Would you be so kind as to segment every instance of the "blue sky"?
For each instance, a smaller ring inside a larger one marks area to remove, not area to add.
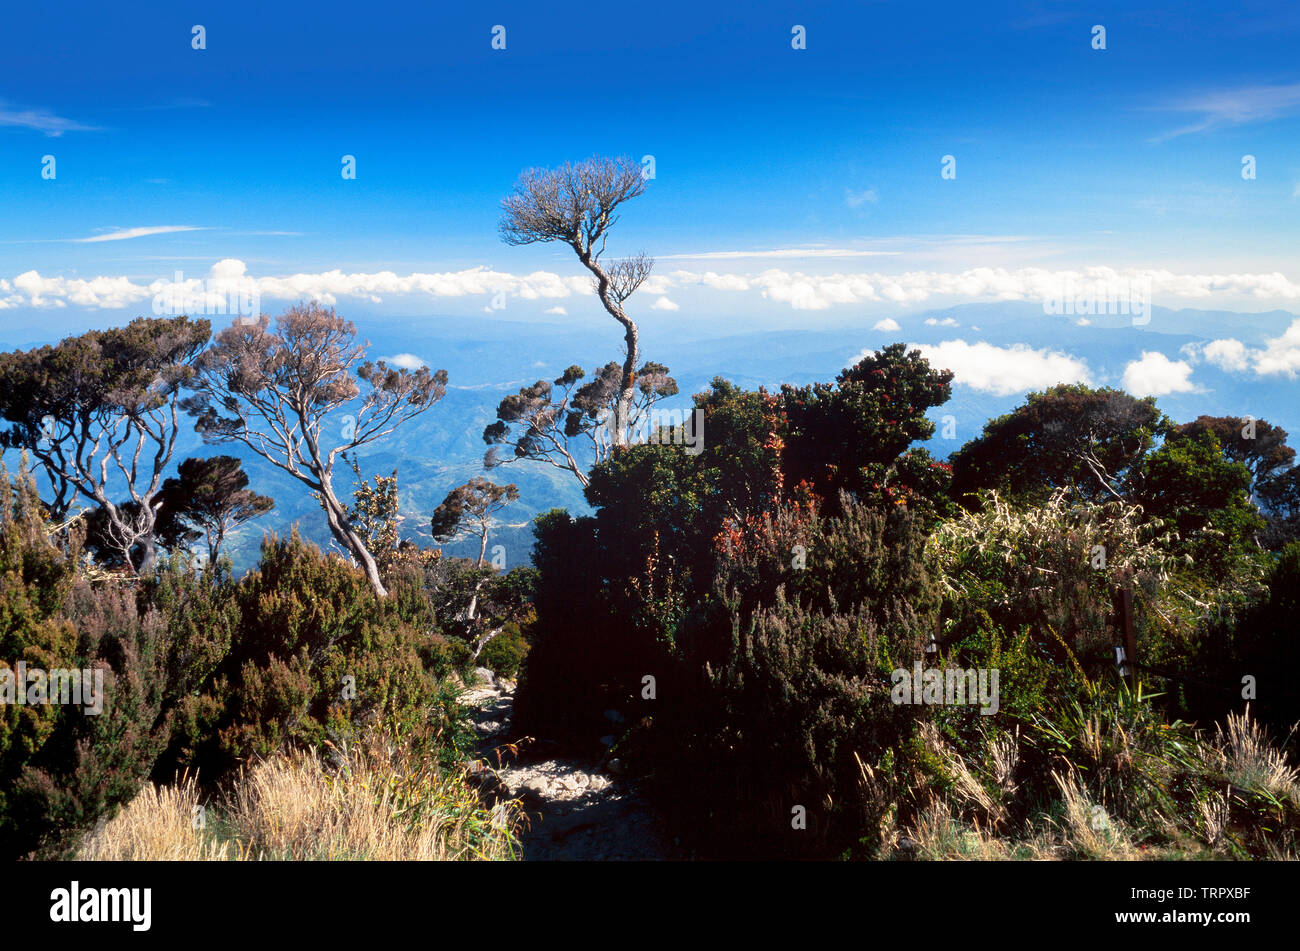
[[[1060,273],[1154,274],[1157,305],[1250,311],[1300,308],[1297,225],[1300,201],[1300,6],[1288,3],[1017,3],[743,3],[724,13],[696,3],[581,5],[316,2],[296,12],[263,2],[10,5],[0,41],[0,324],[33,324],[55,313],[107,323],[148,311],[157,282],[236,274],[259,281],[263,309],[275,311],[299,296],[320,296],[346,311],[465,314],[499,311],[504,319],[600,319],[575,262],[558,247],[507,248],[497,238],[498,203],[522,168],[601,154],[654,155],[656,175],[647,194],[628,206],[611,251],[646,250],[658,259],[657,278],[633,300],[643,317],[701,318],[737,326],[819,327],[972,301],[1033,299]],[[356,156],[356,180],[340,177],[342,155]],[[791,49],[793,26],[806,27],[806,50]],[[1269,365],[1293,366],[1289,339]],[[191,49],[194,24],[206,28],[206,50]],[[506,27],[506,50],[491,49],[494,25]],[[956,178],[940,177],[942,156],[956,158]],[[1106,27],[1106,49],[1093,49],[1093,26]],[[1256,178],[1242,178],[1243,155],[1255,156]],[[55,156],[56,178],[42,178],[43,156]]]

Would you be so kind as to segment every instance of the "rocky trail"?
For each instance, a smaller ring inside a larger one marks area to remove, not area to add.
[[[514,684],[507,680],[487,677],[490,672],[481,670],[479,684],[468,687],[462,697],[479,740],[477,753],[484,765],[478,771],[480,786],[498,799],[522,799],[528,822],[520,837],[525,861],[568,860],[572,861],[665,860],[683,857],[662,832],[657,817],[627,780],[611,773],[609,767],[617,767],[616,759],[603,769],[599,763],[546,757],[529,749],[527,744],[516,753],[503,746],[509,740]]]

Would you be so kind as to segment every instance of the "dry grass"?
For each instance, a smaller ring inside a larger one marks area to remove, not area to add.
[[[1061,821],[1054,823],[1060,830],[1062,845],[1067,852],[1082,858],[1098,860],[1128,860],[1137,857],[1137,851],[1120,823],[1110,815],[1103,804],[1095,801],[1073,770],[1063,776],[1053,771],[1051,775],[1060,790],[1064,814]]]
[[[515,830],[521,814],[516,803],[485,811],[462,770],[446,771],[414,755],[406,745],[382,738],[362,747],[334,750],[328,762],[314,751],[277,756],[256,763],[244,771],[223,803],[207,810],[205,827],[196,829],[193,817],[200,798],[192,780],[173,787],[148,787],[114,819],[96,829],[84,843],[77,858],[89,860],[492,860],[517,858]]]
[[[1216,743],[1224,773],[1236,786],[1263,791],[1278,800],[1288,799],[1300,806],[1300,771],[1288,766],[1281,750],[1272,745],[1265,729],[1247,711],[1240,715],[1228,715],[1227,730],[1217,727]]]
[[[218,841],[195,825],[200,805],[199,793],[192,778],[184,778],[180,784],[169,787],[159,787],[149,784],[109,822],[100,824],[83,842],[77,857],[81,860],[164,860],[187,861],[225,860],[231,857],[229,843]]]

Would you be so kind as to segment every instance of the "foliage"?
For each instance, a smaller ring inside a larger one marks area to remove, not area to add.
[[[436,508],[431,520],[431,530],[435,540],[446,543],[466,533],[480,539],[480,549],[476,567],[482,567],[491,525],[496,513],[520,498],[516,484],[498,485],[482,477],[475,477],[468,482],[453,489]]]
[[[520,459],[542,461],[573,474],[585,488],[589,481],[587,465],[608,459],[614,446],[612,419],[622,394],[623,370],[612,361],[597,370],[590,381],[581,384],[586,375],[581,366],[573,365],[552,382],[541,380],[502,399],[497,409],[497,420],[486,427],[482,438],[490,446],[483,459],[488,470]],[[678,389],[666,366],[648,360],[635,375],[636,383],[628,403],[628,434],[646,429],[651,424],[653,407],[662,400],[677,394]],[[500,446],[511,447],[511,456],[503,456]]]
[[[8,701],[0,707],[0,848],[9,857],[35,851],[52,856],[73,845],[78,834],[117,805],[133,796],[147,775],[167,736],[167,708],[187,668],[156,609],[140,609],[130,588],[112,584],[93,584],[78,572],[79,536],[54,532],[46,524],[31,476],[24,472],[12,483],[0,468],[4,484],[11,487],[0,506],[0,649],[11,691],[24,691],[26,704]],[[82,703],[74,706],[72,691],[55,697],[54,671],[74,671],[83,683]],[[102,678],[102,694],[95,698],[95,677]],[[29,677],[19,678],[19,663],[26,665]]]
[[[1014,498],[1042,502],[1064,487],[1083,502],[1123,498],[1127,477],[1169,425],[1151,397],[1139,399],[1119,390],[1063,383],[1041,392],[1031,392],[1023,405],[986,423],[981,434],[951,456],[954,495],[964,504],[971,504],[980,489],[995,489]]]
[[[678,646],[676,674],[666,689],[674,700],[657,713],[640,747],[640,762],[653,773],[655,789],[680,828],[696,830],[702,847],[715,856],[808,857],[858,849],[860,838],[882,818],[883,803],[863,794],[863,764],[908,741],[920,719],[929,715],[891,701],[891,673],[920,659],[938,621],[939,591],[920,516],[895,510],[882,512],[844,497],[839,517],[826,518],[794,505],[779,511],[747,544],[719,562],[713,608],[694,613],[684,625]],[[806,566],[792,566],[788,544],[796,536],[806,542]],[[807,829],[795,829],[790,818],[796,805],[806,809]]]
[[[960,619],[968,610],[984,610],[1001,630],[1014,632],[1026,627],[1066,673],[1078,659],[1090,666],[1104,665],[1109,655],[1112,592],[1119,588],[1154,598],[1174,567],[1158,523],[1144,519],[1139,508],[1119,502],[1071,503],[1068,491],[1059,490],[1046,504],[1020,509],[993,490],[983,493],[981,508],[944,524],[936,534],[951,618]]]
[[[1253,535],[1264,526],[1248,495],[1251,475],[1244,463],[1226,459],[1214,433],[1205,431],[1190,435],[1177,430],[1170,432],[1160,447],[1142,459],[1133,472],[1131,497],[1149,516],[1160,519],[1178,533],[1174,551],[1187,556],[1208,576],[1229,577],[1237,555],[1254,547]]]
[[[875,504],[941,504],[948,469],[932,464],[925,450],[916,449],[907,463],[900,460],[913,442],[926,440],[933,434],[934,425],[925,415],[928,410],[946,402],[951,394],[952,371],[932,369],[917,349],[909,352],[901,342],[866,356],[837,376],[835,384],[819,383],[804,387],[782,386],[781,408],[790,426],[783,453],[783,467],[788,487],[807,481],[828,504],[837,504],[839,491],[848,491]]]
[[[529,642],[518,624],[511,622],[503,626],[500,633],[487,642],[479,656],[478,661],[481,665],[491,670],[500,677],[513,678],[517,677],[530,648]]]
[[[190,721],[203,727],[187,738],[193,752],[181,762],[198,767],[211,780],[248,755],[264,755],[296,745],[319,745],[332,736],[344,736],[379,719],[409,728],[423,723],[437,685],[421,659],[433,652],[432,633],[404,622],[392,600],[378,598],[362,576],[339,558],[324,555],[294,534],[284,541],[270,536],[264,541],[260,566],[236,584],[232,594],[240,615],[228,656],[195,705],[204,709]]]
[[[209,563],[215,563],[226,535],[241,524],[265,514],[275,507],[273,499],[248,490],[249,478],[236,457],[223,455],[204,458],[187,458],[179,465],[177,476],[164,481],[160,495],[163,504],[160,519],[165,516],[168,534],[164,539],[166,547],[174,550],[199,537],[205,537]]]
[[[78,497],[95,502],[102,511],[102,536],[128,571],[136,570],[135,550],[140,549],[139,566],[146,574],[152,567],[155,548],[158,495],[179,434],[178,413],[181,389],[193,379],[198,356],[209,339],[210,322],[180,317],[137,318],[123,328],[93,330],[35,350],[0,354],[0,416],[9,424],[0,435],[0,446],[21,448],[38,462],[53,488],[51,510],[55,521],[63,521]],[[132,504],[119,507],[112,497],[124,487]]]
[[[195,377],[188,382],[195,394],[184,402],[185,408],[196,415],[196,430],[209,442],[239,442],[309,488],[323,507],[332,536],[363,569],[371,586],[381,597],[387,593],[373,555],[349,519],[347,506],[339,499],[332,482],[337,457],[392,433],[396,427],[428,410],[445,395],[447,374],[423,366],[414,371],[365,360],[366,344],[357,342],[355,325],[315,302],[291,307],[278,317],[273,331],[267,315],[253,322],[238,321],[217,334],[213,343],[197,360]],[[328,415],[346,408],[352,412],[335,417],[338,429],[324,423]],[[338,432],[337,441],[327,434]]]

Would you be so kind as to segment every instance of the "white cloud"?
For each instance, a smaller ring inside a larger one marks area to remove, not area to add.
[[[1122,379],[1122,387],[1131,394],[1141,397],[1166,395],[1172,393],[1193,392],[1197,389],[1191,381],[1192,367],[1185,361],[1173,361],[1160,352],[1144,350],[1139,360],[1129,362],[1125,368]]]
[[[1154,141],[1163,141],[1186,134],[1200,132],[1223,126],[1229,126],[1267,120],[1290,114],[1300,108],[1300,82],[1281,85],[1241,87],[1212,91],[1188,97],[1162,107],[1167,111],[1200,113],[1200,118],[1191,125],[1179,128],[1157,137]]]
[[[1200,355],[1208,362],[1224,370],[1239,371],[1247,369],[1249,361],[1246,347],[1241,341],[1234,339],[1222,339],[1213,341],[1201,348]]]
[[[924,323],[929,326],[957,327],[959,324],[954,318],[948,317],[941,320],[934,318],[927,318]]]
[[[885,318],[876,322],[873,326],[873,330],[882,331],[896,331],[901,329],[897,321],[891,318]]]
[[[680,306],[666,297],[659,297],[652,306],[651,309],[665,311],[678,311]]]
[[[845,194],[845,203],[850,208],[857,208],[866,203],[876,203],[878,200],[878,194],[876,188],[872,187],[861,191],[856,192],[850,189],[846,189]]]
[[[414,355],[409,353],[400,353],[395,355],[381,358],[385,363],[395,367],[404,368],[413,371],[428,365],[425,361]]]
[[[886,256],[897,255],[903,252],[894,251],[812,248],[792,248],[744,251],[721,251],[664,255],[659,260],[719,260],[765,258],[822,258],[826,257],[843,258]]]
[[[161,279],[142,285],[124,277],[99,276],[92,279],[43,277],[33,269],[12,280],[18,294],[6,299],[10,306],[61,307],[70,303],[93,308],[117,309],[160,295],[188,300],[201,300],[214,283],[237,282],[259,298],[283,301],[314,300],[331,307],[344,297],[361,298],[379,304],[388,296],[425,295],[430,297],[495,296],[499,291],[526,300],[552,299],[592,293],[589,279],[539,271],[521,276],[480,267],[455,272],[398,274],[388,271],[373,273],[346,273],[340,270],[275,277],[248,277],[245,263],[237,259],[225,259],[214,264],[207,275],[200,277]]]
[[[744,291],[750,289],[750,283],[743,275],[733,274],[721,274],[711,271],[702,274],[683,270],[671,272],[670,278],[683,284],[693,284],[710,287],[717,290],[736,291]]]
[[[1092,383],[1092,378],[1086,361],[1061,352],[1045,349],[1034,349],[1024,344],[999,347],[985,342],[969,343],[959,339],[932,345],[915,345],[933,367],[953,370],[955,382],[986,392],[1003,395],[1043,389],[1058,383]]]
[[[1284,374],[1294,380],[1300,371],[1300,320],[1295,320],[1280,337],[1267,340],[1265,349],[1255,355],[1255,372],[1260,375],[1269,375]]]
[[[1226,371],[1241,372],[1252,370],[1258,376],[1284,375],[1293,380],[1300,374],[1300,320],[1295,320],[1279,337],[1267,339],[1263,348],[1250,348],[1240,341],[1232,338],[1215,340],[1203,345],[1189,344],[1182,349],[1193,360],[1202,359]]]
[[[1203,301],[1221,296],[1285,303],[1300,299],[1300,285],[1280,273],[1191,274],[1092,267],[1077,271],[1052,271],[1036,268],[1009,269],[982,267],[959,272],[914,271],[892,274],[874,272],[815,274],[772,268],[755,273],[678,270],[653,276],[643,284],[641,295],[664,299],[649,306],[669,311],[678,305],[672,290],[691,287],[722,292],[758,292],[763,298],[801,310],[824,310],[835,306],[874,303],[914,306],[938,298],[945,301],[1042,301],[1060,298],[1063,288],[1093,281],[1121,286],[1135,281],[1150,282],[1153,297],[1173,306],[1175,299]],[[24,284],[12,279],[15,291],[1,298],[6,306],[62,306],[73,303],[89,307],[119,308],[173,288],[200,289],[207,279],[232,278],[247,282],[261,299],[278,301],[317,300],[332,307],[342,298],[359,298],[378,304],[391,297],[409,295],[437,298],[482,296],[487,299],[501,293],[525,301],[544,301],[552,307],[565,298],[593,293],[589,277],[541,271],[518,275],[481,266],[453,272],[412,273],[331,271],[250,277],[239,259],[227,259],[214,266],[212,273],[182,280],[162,279],[143,285],[126,277],[46,278],[33,271],[23,274]],[[90,240],[116,240],[119,233]],[[957,326],[940,320],[935,326]]]
[[[79,123],[53,114],[44,109],[22,109],[10,108],[0,101],[0,126],[11,126],[30,129],[44,133],[47,137],[60,137],[66,131],[94,131],[96,127]]]
[[[673,285],[673,281],[670,277],[663,275],[653,274],[641,284],[639,289],[643,296],[657,296],[666,294]]]
[[[19,275],[13,279],[13,288],[21,294],[20,303],[35,307],[65,307],[69,303],[92,308],[122,308],[153,296],[149,289],[133,283],[126,277],[96,277],[91,279],[69,278],[43,278],[34,269]]]
[[[1114,269],[1107,267],[1090,267],[1079,270],[1054,271],[1038,268],[1014,269],[982,267],[958,272],[911,271],[892,275],[877,272],[818,274],[772,268],[748,277],[748,284],[759,289],[765,298],[790,305],[795,310],[824,310],[836,305],[875,302],[919,304],[938,296],[966,300],[1012,300],[1041,301],[1060,300],[1064,288],[1095,285],[1122,287],[1149,282],[1153,297],[1199,300],[1225,295],[1267,300],[1300,300],[1300,286],[1281,273],[1177,274],[1166,270]],[[684,281],[700,276],[681,270],[673,275]]]
[[[150,227],[139,227],[128,229],[121,229],[107,233],[84,238],[69,239],[77,243],[91,243],[122,240],[159,234],[193,231],[206,229],[193,226],[154,226]]]
[[[546,309],[543,313],[555,315],[567,315],[567,311],[565,307],[559,305]]]

